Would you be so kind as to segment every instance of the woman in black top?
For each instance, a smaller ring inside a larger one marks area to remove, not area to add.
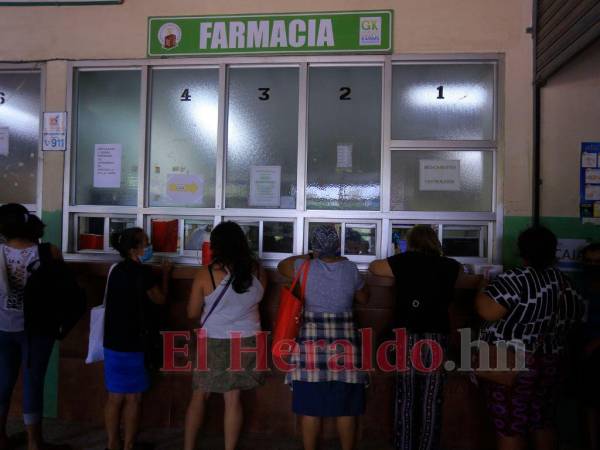
[[[456,288],[476,288],[480,277],[464,274],[461,264],[454,260],[442,256],[442,247],[434,230],[430,226],[418,225],[410,230],[407,238],[408,250],[404,253],[372,262],[368,269],[373,275],[394,278],[396,286],[397,315],[395,322],[397,328],[405,329],[407,334],[407,355],[411,355],[414,345],[427,340],[437,344],[436,348],[443,350],[441,355],[434,354],[429,345],[422,346],[420,360],[425,368],[440,365],[436,370],[420,371],[409,361],[406,365],[407,371],[397,372],[396,385],[395,449],[400,450],[438,450],[439,446],[443,392],[445,377],[440,358],[445,353],[449,327],[448,309]]]
[[[162,286],[157,285],[150,267],[141,264],[151,258],[151,248],[148,243],[148,237],[141,228],[131,228],[111,236],[111,245],[123,256],[123,261],[116,265],[109,274],[107,284],[104,340],[105,382],[108,392],[108,398],[105,411],[105,419],[108,438],[108,449],[116,450],[121,448],[119,435],[121,415],[123,415],[125,432],[123,448],[127,450],[134,448],[141,411],[141,395],[149,386],[149,378],[146,366],[146,352],[149,340],[158,333],[156,305],[163,305],[166,300],[171,263],[162,264]]]

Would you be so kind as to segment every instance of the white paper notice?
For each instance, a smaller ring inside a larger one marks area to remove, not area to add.
[[[594,168],[598,167],[597,162],[597,154],[595,153],[587,152],[583,152],[582,155],[581,163],[581,167],[586,168]]]
[[[176,173],[167,175],[167,196],[172,200],[180,204],[197,204],[203,202],[204,190],[204,181],[202,177],[197,175],[176,174]]]
[[[249,206],[270,207],[280,207],[281,177],[281,166],[251,166],[250,171],[250,185]]]
[[[341,144],[337,144],[337,169],[351,169],[353,165],[353,160],[352,156],[353,152],[353,144],[345,144],[339,143]]]
[[[9,154],[9,128],[7,127],[0,127],[0,155],[4,156],[8,156]]]
[[[598,184],[600,184],[600,169],[592,169],[588,168],[585,172],[585,183]]]
[[[420,165],[419,180],[419,189],[422,191],[460,191],[460,160],[425,160],[423,159],[419,161]]]
[[[121,182],[122,148],[122,144],[96,144],[94,158],[94,175],[93,186],[96,188],[121,188]]]
[[[589,184],[585,185],[585,200],[600,200],[600,185],[596,185]]]

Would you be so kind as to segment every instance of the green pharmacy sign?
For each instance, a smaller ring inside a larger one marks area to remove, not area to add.
[[[391,10],[382,11],[360,11],[348,12],[247,15],[181,17],[150,17],[148,27],[148,55],[157,57],[174,56],[203,56],[237,54],[249,55],[256,54],[297,54],[340,53],[388,53],[392,51],[392,26],[393,14]]]

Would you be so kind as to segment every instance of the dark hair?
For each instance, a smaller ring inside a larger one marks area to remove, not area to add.
[[[221,223],[214,228],[211,234],[210,239],[211,250],[213,255],[213,261],[226,267],[232,272],[233,280],[233,288],[236,293],[244,293],[249,289],[252,284],[252,278],[253,272],[257,267],[257,262],[249,246],[248,240],[243,230],[237,223],[230,221],[226,221]]]
[[[525,260],[527,264],[538,270],[543,270],[553,266],[556,262],[557,239],[553,232],[543,226],[533,226],[520,233],[518,240],[518,247],[520,256]]]
[[[421,252],[429,255],[440,256],[442,255],[442,247],[437,234],[433,228],[429,225],[414,225],[409,231],[407,235],[407,245],[410,250]]]
[[[144,238],[144,230],[138,227],[131,227],[133,228],[128,228],[121,232],[116,232],[111,235],[110,239],[110,243],[113,248],[118,251],[123,258],[129,257],[130,250],[139,248],[143,244]]]
[[[581,251],[581,258],[583,263],[589,263],[590,253],[599,252],[600,252],[600,242],[594,242],[596,243],[591,243],[585,246]]]
[[[32,242],[37,242],[43,236],[45,225],[37,216],[29,213],[27,209],[21,204],[11,203],[0,206],[0,234],[4,236],[6,240],[17,239],[25,239]]]

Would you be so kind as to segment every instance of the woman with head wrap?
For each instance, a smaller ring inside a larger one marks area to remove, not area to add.
[[[316,449],[323,417],[335,417],[343,450],[355,449],[357,418],[365,412],[365,387],[367,380],[366,372],[360,370],[359,342],[353,320],[353,302],[366,304],[369,298],[367,288],[355,264],[340,256],[340,237],[333,225],[325,224],[315,229],[311,236],[311,246],[314,254],[290,257],[280,262],[278,269],[282,275],[292,279],[306,262],[308,273],[305,289],[305,303],[302,325],[297,341],[299,351],[293,355],[291,363],[296,367],[285,376],[293,391],[293,411],[302,417],[302,430],[305,450]],[[341,339],[351,345],[329,345]]]

